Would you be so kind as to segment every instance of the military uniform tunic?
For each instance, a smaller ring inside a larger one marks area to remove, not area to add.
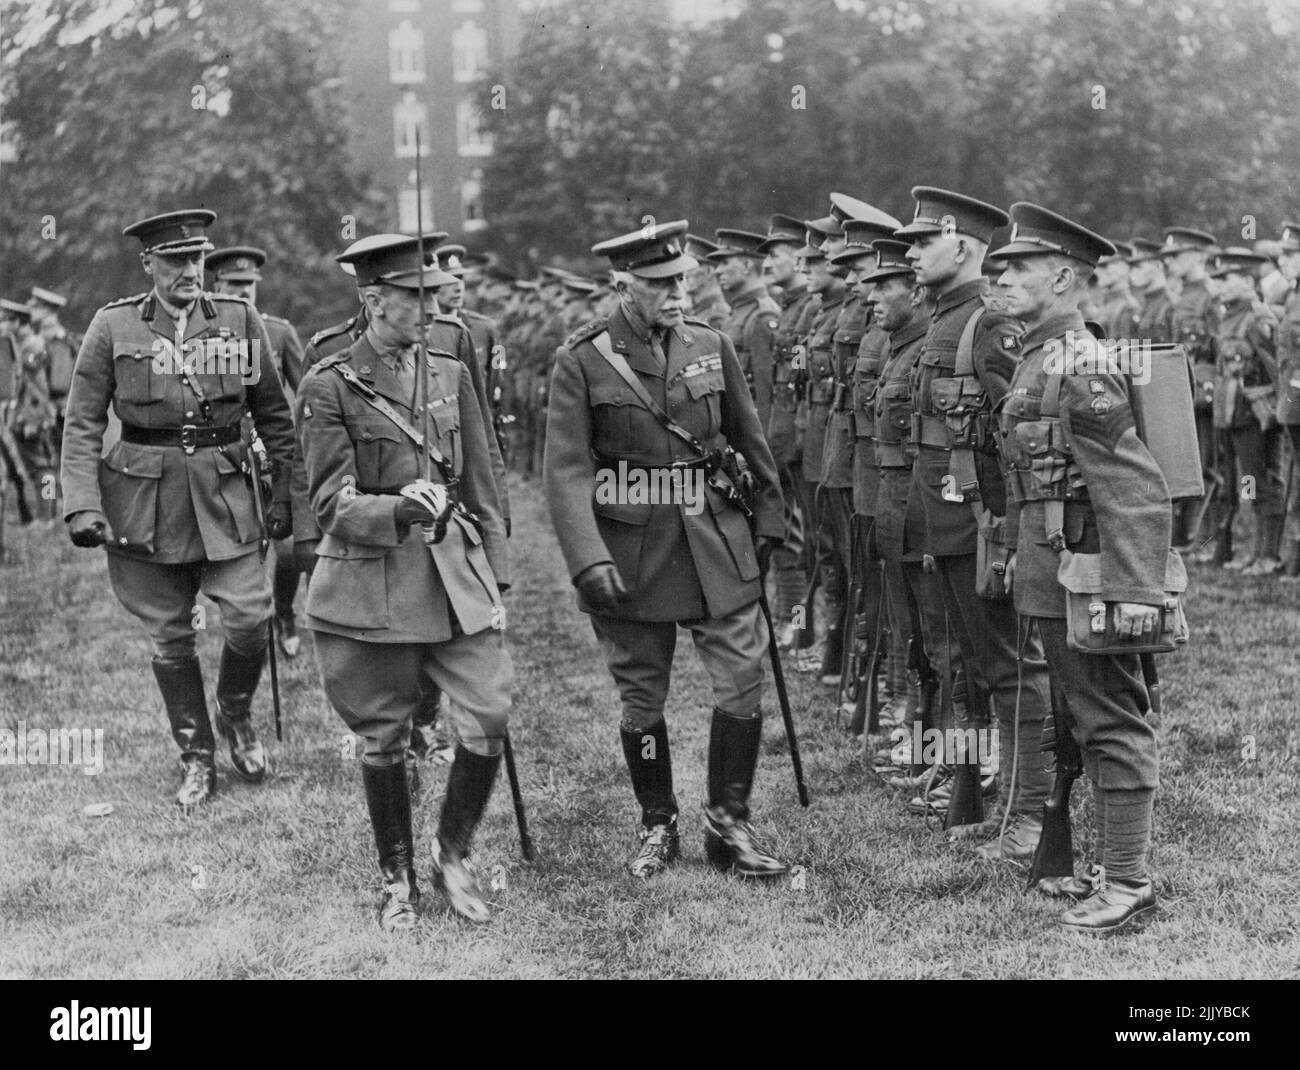
[[[776,330],[780,310],[761,282],[756,280],[747,288],[729,296],[730,312],[722,329],[730,337],[757,408],[761,426],[766,429],[770,417]]]
[[[795,424],[799,401],[794,369],[795,348],[801,343],[807,332],[799,329],[810,308],[818,305],[817,297],[801,285],[787,289],[781,296],[781,306],[774,335],[774,349],[771,398],[766,433],[776,463],[781,466],[793,465],[798,459],[798,438]]]

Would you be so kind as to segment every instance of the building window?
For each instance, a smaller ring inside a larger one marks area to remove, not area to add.
[[[483,75],[488,62],[488,41],[486,31],[471,21],[466,21],[451,34],[453,76],[457,82],[473,81]]]
[[[420,206],[422,217],[417,216],[417,196],[415,188],[404,188],[399,191],[398,206],[398,230],[405,234],[417,234],[421,221],[426,233],[434,226],[432,196],[431,189],[425,187],[422,191],[422,202]]]
[[[461,186],[462,228],[466,231],[480,230],[486,228],[487,222],[484,217],[483,200],[482,169],[475,168]]]
[[[417,130],[427,156],[428,133],[426,107],[418,101],[414,92],[406,90],[401,100],[394,108],[394,131],[395,153],[398,158],[414,158],[416,154],[416,136]]]
[[[469,100],[462,100],[457,103],[456,112],[458,149],[461,156],[483,156],[490,155],[492,151],[491,136],[482,130],[479,111],[474,102]]]
[[[389,35],[390,74],[392,83],[399,84],[424,82],[424,46],[422,30],[414,27],[409,19],[404,19]]]

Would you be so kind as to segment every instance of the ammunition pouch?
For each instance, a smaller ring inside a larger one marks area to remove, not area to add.
[[[1181,596],[1187,585],[1186,570],[1178,553],[1169,550],[1165,580],[1166,599],[1159,609],[1158,621],[1154,632],[1139,637],[1119,636],[1116,630],[1116,603],[1105,601],[1099,593],[1102,585],[1100,554],[1062,553],[1057,578],[1066,591],[1067,646],[1078,653],[1099,655],[1167,653],[1188,642],[1189,631]]]
[[[1006,518],[996,516],[984,509],[979,521],[976,549],[976,593],[986,600],[999,600],[1008,597],[1005,582],[1006,567],[1011,551],[1005,545],[1003,539],[1003,526]]]
[[[988,395],[983,386],[976,377],[962,377],[933,378],[930,385],[931,403],[942,417],[950,436],[949,447],[971,449],[981,446],[986,435],[987,423],[979,418],[987,412]]]

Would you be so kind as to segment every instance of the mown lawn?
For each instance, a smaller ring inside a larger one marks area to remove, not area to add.
[[[689,639],[682,641],[669,712],[685,833],[683,865],[646,886],[623,873],[637,819],[618,744],[616,698],[586,619],[579,614],[537,491],[520,483],[514,488],[516,585],[508,597],[517,682],[513,732],[539,861],[522,863],[504,777],[479,836],[479,867],[492,878],[498,917],[477,930],[455,920],[426,882],[426,914],[413,939],[384,938],[374,923],[379,879],[354,752],[341,722],[323,702],[308,638],[297,662],[280,664],[288,738],[275,745],[265,682],[258,701],[259,725],[270,742],[276,771],[264,787],[244,786],[219,756],[219,801],[188,818],[174,807],[175,753],[149,667],[148,641],[110,594],[102,553],[74,550],[60,526],[8,531],[10,562],[0,568],[0,726],[103,728],[106,766],[98,777],[58,766],[0,765],[0,977],[1280,977],[1300,974],[1298,727],[1300,587],[1197,570],[1190,605],[1194,640],[1187,651],[1164,659],[1163,767],[1154,862],[1163,907],[1157,919],[1138,934],[1095,940],[1056,931],[1058,904],[1024,893],[1021,869],[983,864],[905,810],[906,799],[876,781],[835,725],[827,690],[789,672],[813,807],[799,808],[773,695],[755,804],[757,824],[777,850],[802,867],[801,878],[755,888],[715,874],[702,863],[697,807],[702,797],[709,694]],[[415,829],[424,874],[440,801],[443,773],[429,766]],[[1090,791],[1075,790],[1078,842],[1091,843]],[[211,695],[220,641],[215,630],[200,640]],[[115,808],[105,817],[83,816],[83,806],[104,801]]]

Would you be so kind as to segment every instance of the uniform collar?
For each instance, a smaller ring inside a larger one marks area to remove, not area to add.
[[[929,324],[929,318],[923,314],[921,309],[914,310],[913,319],[890,335],[891,350],[897,352],[912,342],[922,337],[928,332]]]
[[[935,308],[937,314],[941,314],[966,303],[980,299],[988,287],[982,276],[961,285],[950,291],[937,296]]]
[[[1052,339],[1061,337],[1071,330],[1077,334],[1085,331],[1084,318],[1077,308],[1065,312],[1057,313],[1024,334],[1020,343],[1022,353],[1027,353]]]
[[[751,280],[749,284],[730,294],[724,295],[733,308],[743,304],[755,303],[767,294],[766,285],[760,280]]]
[[[781,295],[781,307],[783,310],[788,308],[809,293],[806,284],[799,284],[783,291]]]

